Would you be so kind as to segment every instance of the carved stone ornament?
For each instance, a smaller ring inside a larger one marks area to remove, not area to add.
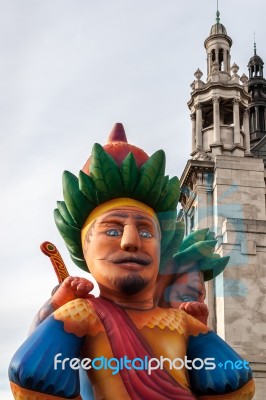
[[[198,103],[195,104],[195,109],[197,110],[201,110],[202,108],[202,104]]]
[[[212,97],[213,104],[214,103],[219,103],[220,101],[220,97],[219,96],[216,96]]]
[[[193,160],[195,160],[208,161],[213,160],[213,159],[210,154],[206,153],[208,152],[205,152],[203,148],[199,148],[198,147],[197,152],[193,157]]]
[[[197,80],[200,80],[203,75],[202,71],[198,68],[196,72],[195,71],[194,75]]]
[[[211,72],[214,73],[218,73],[219,71],[219,65],[217,61],[214,61],[212,64],[211,68]]]
[[[236,75],[239,69],[239,67],[235,62],[230,69],[232,72],[232,73]]]
[[[243,73],[240,79],[240,81],[241,81],[243,85],[247,85],[248,81],[248,76],[247,78],[246,74]]]

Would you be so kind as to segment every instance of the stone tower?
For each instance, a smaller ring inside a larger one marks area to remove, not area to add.
[[[192,123],[192,152],[181,177],[181,186],[182,190],[181,201],[187,234],[193,229],[210,228],[218,240],[216,252],[223,256],[230,255],[230,261],[223,273],[207,285],[207,302],[210,312],[209,325],[252,365],[256,382],[256,400],[265,399],[266,383],[266,227],[264,165],[263,160],[252,156],[250,149],[249,108],[251,98],[248,92],[248,77],[244,74],[240,77],[238,73],[239,68],[235,63],[231,64],[231,52],[232,40],[227,34],[225,27],[220,22],[220,16],[217,10],[216,22],[211,28],[210,33],[204,43],[207,55],[207,81],[201,81],[203,74],[199,69],[194,73],[195,79],[191,85],[192,91],[188,106],[190,110]],[[253,79],[256,70],[254,66]]]
[[[248,90],[251,96],[251,101],[249,105],[250,123],[251,149],[252,154],[256,157],[264,159],[264,164],[266,164],[266,81],[263,76],[263,67],[264,63],[262,59],[257,55],[256,48],[256,44],[254,44],[254,55],[250,59],[248,65],[249,73]]]

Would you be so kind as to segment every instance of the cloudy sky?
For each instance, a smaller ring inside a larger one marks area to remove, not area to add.
[[[123,122],[130,142],[141,147],[149,154],[162,147],[167,156],[167,173],[180,176],[190,153],[191,131],[189,112],[186,104],[190,97],[190,85],[198,66],[204,74],[202,79],[206,79],[206,55],[203,43],[215,21],[216,0],[8,0],[0,0],[0,55],[1,201],[1,235],[0,248],[2,284],[1,295],[0,387],[0,398],[4,400],[12,399],[7,382],[7,369],[10,358],[25,338],[34,315],[56,284],[56,278],[49,260],[40,252],[39,245],[47,239],[57,245],[63,256],[71,274],[82,274],[71,262],[53,220],[53,211],[57,200],[62,200],[61,176],[64,169],[77,173],[87,159],[94,141],[104,144],[114,122]],[[232,58],[240,67],[239,73],[247,72],[246,64],[253,53],[253,34],[255,29],[258,54],[266,60],[265,38],[266,34],[265,16],[266,6],[265,0],[250,1],[220,0],[221,22],[225,25],[228,35],[233,39]]]

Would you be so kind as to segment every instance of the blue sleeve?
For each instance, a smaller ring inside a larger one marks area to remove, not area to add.
[[[82,367],[79,371],[80,389],[80,394],[83,400],[94,400],[94,396],[92,386],[86,372]]]
[[[189,340],[187,356],[188,360],[194,360],[191,371],[189,369],[190,382],[193,393],[199,396],[230,393],[244,386],[248,381],[252,379],[252,372],[247,361],[242,359],[235,351],[214,332],[211,331],[206,334],[199,334],[197,337],[191,336]]]
[[[64,363],[62,361],[67,358],[70,360],[74,358],[79,358],[85,337],[79,337],[71,333],[65,332],[63,322],[55,320],[53,316],[50,316],[38,327],[16,352],[11,361],[9,369],[9,375],[10,381],[23,388],[64,398],[73,398],[77,396],[80,390],[79,381],[79,369],[74,369],[70,367],[68,360]]]

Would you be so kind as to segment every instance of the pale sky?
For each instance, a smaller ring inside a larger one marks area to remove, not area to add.
[[[191,126],[187,102],[190,98],[190,85],[194,79],[193,75],[199,66],[204,74],[201,80],[206,80],[206,56],[204,42],[215,22],[216,0],[11,0],[0,0],[0,53],[1,203],[1,251],[2,297],[1,326],[0,398],[4,400],[12,399],[7,380],[7,368],[12,355],[24,340],[34,315],[50,294],[51,289],[58,283],[50,262],[38,248],[45,239],[53,242],[60,250],[71,274],[81,276],[81,271],[72,263],[53,221],[53,211],[57,200],[62,200],[61,175],[65,169],[77,174],[89,156],[94,141],[104,144],[115,122],[123,122],[129,142],[143,148],[149,155],[160,148],[165,150],[167,158],[167,174],[180,176],[191,151]],[[232,60],[240,66],[239,74],[248,73],[246,65],[253,54],[253,34],[256,30],[257,53],[266,61],[265,27],[266,1],[220,0],[221,19],[234,43],[231,50]]]

